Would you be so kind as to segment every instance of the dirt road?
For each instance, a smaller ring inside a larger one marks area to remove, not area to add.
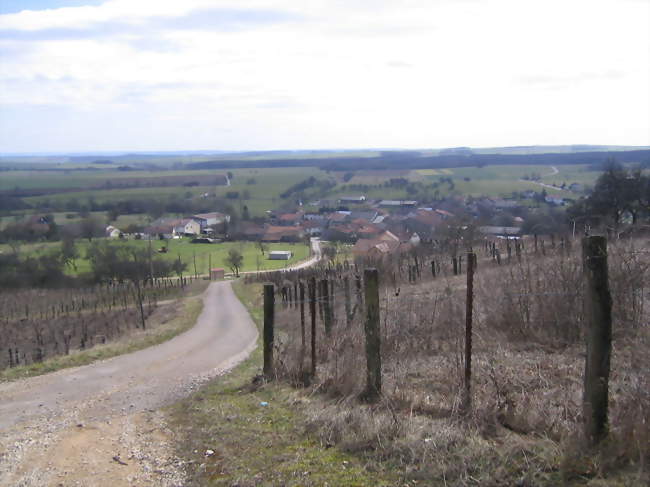
[[[204,295],[204,308],[195,326],[188,331],[160,345],[89,365],[10,383],[0,384],[0,485],[42,486],[77,485],[87,486],[182,485],[182,467],[173,457],[170,438],[162,415],[156,409],[188,394],[203,382],[224,372],[246,357],[256,346],[257,330],[248,313],[233,293],[229,281],[210,284]]]
[[[535,181],[520,179],[521,182],[533,183],[542,187],[552,189],[561,189],[559,188],[549,184],[537,181]],[[542,175],[542,177],[548,177],[556,175],[560,172],[559,171],[556,166],[551,166],[551,172],[547,174]]]

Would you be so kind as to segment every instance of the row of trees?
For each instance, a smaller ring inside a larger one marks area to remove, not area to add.
[[[168,261],[159,256],[151,249],[145,249],[107,241],[96,241],[86,250],[86,257],[90,263],[90,273],[80,278],[74,278],[66,275],[65,271],[66,267],[76,268],[75,262],[79,255],[73,239],[64,239],[60,246],[40,255],[22,255],[18,246],[14,246],[10,252],[0,253],[0,288],[43,287],[58,287],[75,284],[75,281],[105,282],[109,281],[132,282],[137,288],[142,282],[172,275],[181,276],[187,266],[179,260]]]

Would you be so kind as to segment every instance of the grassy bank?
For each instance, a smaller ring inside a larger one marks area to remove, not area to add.
[[[170,411],[171,425],[179,439],[178,454],[187,464],[187,485],[262,486],[391,486],[399,484],[393,475],[384,471],[369,472],[360,459],[326,443],[321,443],[305,433],[305,420],[300,405],[310,401],[292,389],[278,384],[253,384],[251,379],[261,372],[261,347],[258,347],[248,359],[230,373],[214,381],[192,396],[175,405]],[[248,309],[259,328],[262,322],[261,288],[259,284],[248,286],[239,281],[233,285],[238,296]]]
[[[115,341],[101,345],[97,345],[89,349],[72,351],[69,355],[62,355],[50,358],[42,362],[6,369],[0,372],[0,383],[44,374],[62,369],[80,366],[150,347],[162,343],[187,330],[193,326],[203,307],[201,295],[186,298],[180,307],[174,304],[163,305],[148,319],[147,330],[137,330],[126,335]]]

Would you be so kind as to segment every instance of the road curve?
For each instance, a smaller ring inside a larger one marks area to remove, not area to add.
[[[0,485],[41,486],[57,486],[64,485],[126,487],[156,485],[174,487],[184,485],[183,469],[174,452],[175,437],[166,424],[166,416],[159,408],[188,395],[206,381],[225,372],[247,357],[255,348],[258,335],[257,329],[247,311],[234,294],[230,281],[212,282],[203,295],[203,310],[191,329],[159,345],[84,366],[66,369],[36,377],[0,384]],[[311,243],[313,257],[294,268],[311,266],[321,258],[320,243],[314,238]]]
[[[194,327],[168,341],[156,346],[88,365],[9,383],[0,384],[0,442],[7,431],[39,418],[47,418],[49,423],[66,420],[66,413],[72,410],[94,420],[118,411],[134,412],[161,406],[188,393],[200,383],[225,371],[246,357],[255,348],[258,332],[247,311],[234,294],[230,282],[216,282],[210,284],[203,296],[204,307]]]

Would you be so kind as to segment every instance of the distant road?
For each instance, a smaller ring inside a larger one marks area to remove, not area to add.
[[[561,189],[551,185],[541,182],[521,179],[519,180],[522,182],[530,183],[538,185],[542,187],[558,190]],[[548,177],[553,176],[558,174],[559,172],[558,168],[554,166],[551,166],[551,172],[547,174],[542,175],[542,177]]]

